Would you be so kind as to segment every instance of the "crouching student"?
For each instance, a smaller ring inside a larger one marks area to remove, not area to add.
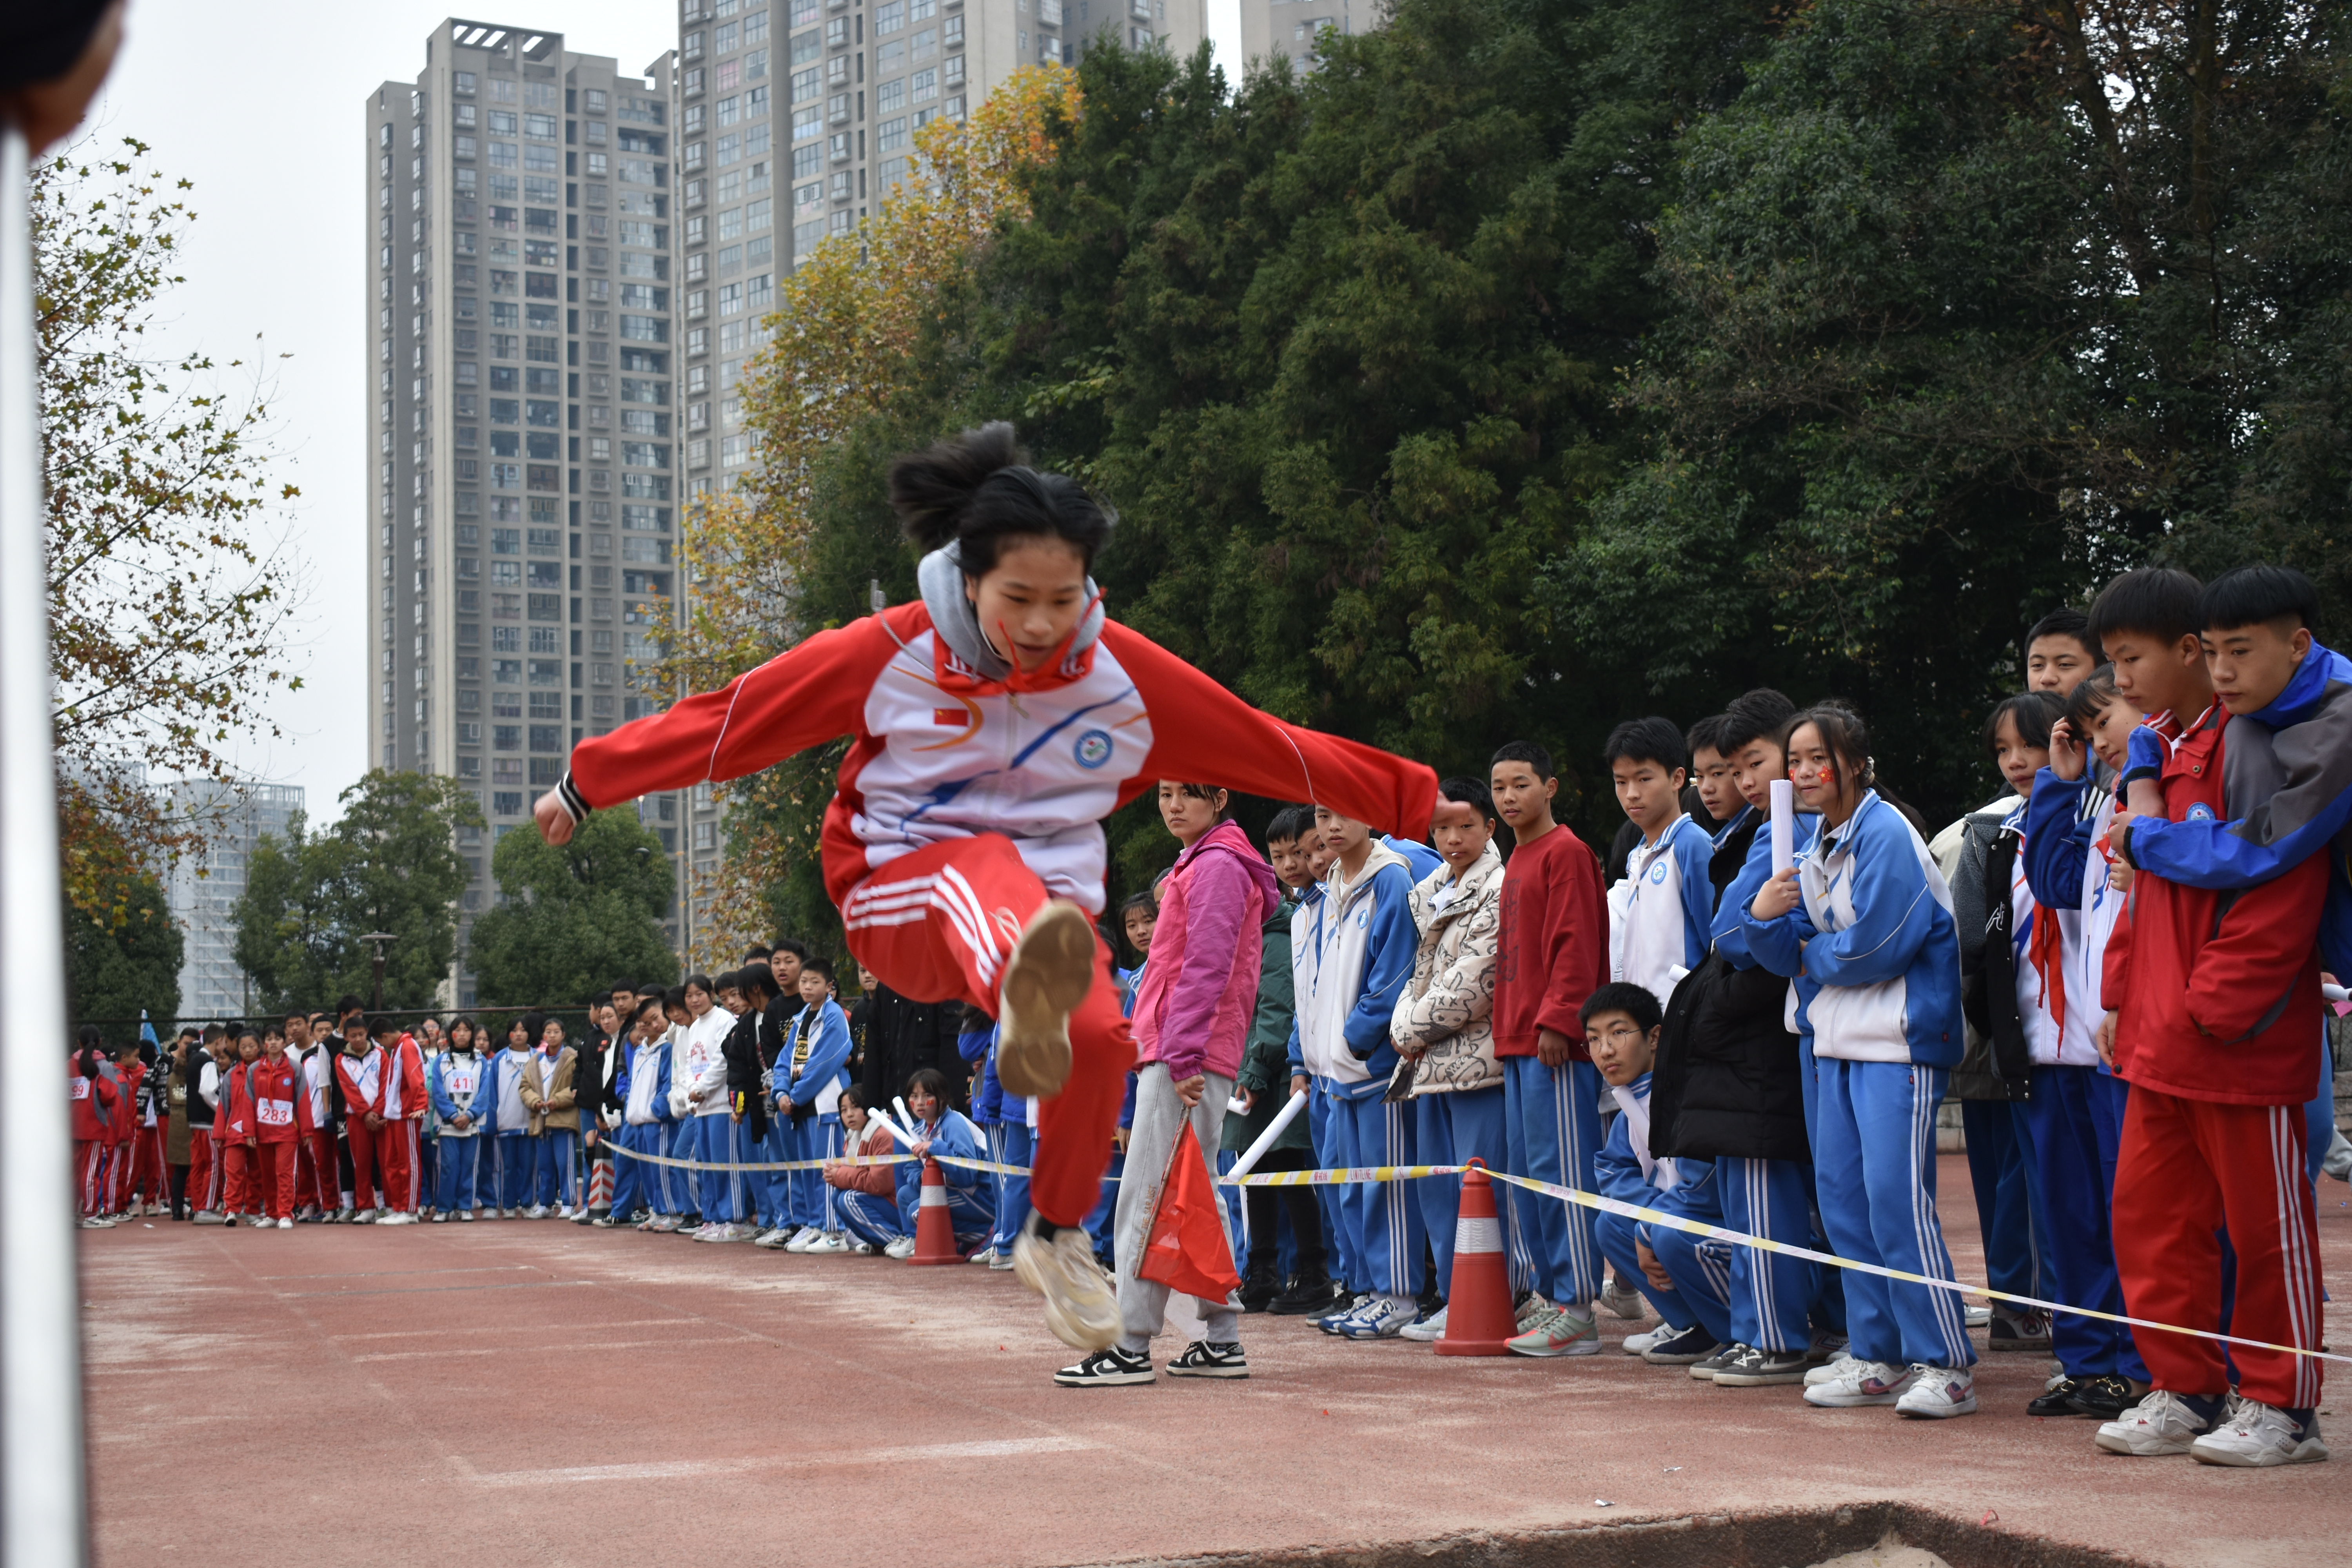
[[[847,1084],[851,1041],[845,1016],[834,997],[832,964],[813,957],[803,963],[796,983],[803,1008],[793,1021],[789,1042],[777,1064],[775,1101],[780,1121],[787,1129],[788,1157],[796,1161],[833,1159],[841,1152],[842,1125],[838,1110],[840,1095]],[[790,1214],[778,1219],[791,1233],[785,1251],[826,1255],[848,1251],[840,1216],[818,1168],[790,1172]],[[994,1178],[980,1173],[981,1182],[992,1187]]]
[[[1619,1109],[1595,1160],[1596,1180],[1603,1196],[1714,1225],[1723,1223],[1710,1162],[1689,1158],[1655,1158],[1651,1152],[1650,1091],[1664,1016],[1654,994],[1643,985],[1620,981],[1597,989],[1581,1008],[1587,1050]],[[1621,1279],[1632,1280],[1667,1326],[1653,1333],[1629,1336],[1625,1348],[1654,1364],[1689,1366],[1706,1360],[1730,1334],[1730,1246],[1672,1227],[1602,1212],[1595,1219],[1597,1242]]]
[[[845,1220],[852,1233],[878,1245],[890,1258],[904,1258],[913,1254],[921,1194],[923,1161],[938,1155],[974,1161],[983,1158],[984,1144],[975,1125],[946,1103],[946,1078],[935,1068],[922,1068],[909,1078],[904,1097],[913,1119],[911,1161],[895,1167],[897,1208],[889,1233],[874,1226],[861,1233],[855,1215]],[[950,1223],[959,1249],[977,1247],[993,1227],[993,1189],[985,1173],[963,1165],[940,1164]]]
[[[471,1223],[479,1205],[478,1176],[483,1130],[481,1100],[488,1089],[487,1065],[477,1045],[478,1035],[470,1018],[454,1020],[447,1033],[447,1047],[434,1058],[428,1075],[429,1094],[440,1126],[436,1136],[435,1223],[444,1223],[454,1211],[461,1222]]]
[[[896,1177],[890,1163],[861,1164],[839,1157],[828,1163],[821,1172],[850,1238],[848,1250],[869,1257],[881,1247],[867,1237],[887,1227],[895,1237]],[[897,1142],[866,1109],[859,1088],[845,1088],[838,1105],[845,1139],[845,1156],[875,1161],[898,1150]]]

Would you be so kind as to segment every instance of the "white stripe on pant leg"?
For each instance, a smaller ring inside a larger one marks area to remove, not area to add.
[[[888,907],[907,898],[927,894],[937,879],[933,874],[884,883],[869,882],[853,889],[844,909],[845,914],[861,914],[875,907]]]
[[[984,906],[967,880],[951,867],[942,869],[940,885],[934,891],[934,902],[943,900],[961,908],[971,926],[971,942],[981,978],[992,991],[1005,955],[996,942]]]
[[[2304,1162],[2295,1159],[2290,1113],[2300,1118],[2303,1108],[2270,1107],[2268,1119],[2275,1193],[2274,1206],[2279,1226],[2289,1330],[2294,1345],[2306,1346],[2316,1342],[2313,1326],[2317,1316],[2313,1300],[2308,1259],[2303,1243],[2301,1197],[2307,1188]],[[2298,1406],[2315,1405],[2319,1395],[2317,1363],[2305,1357],[2296,1357],[2294,1400]]]
[[[950,930],[965,946],[982,982],[992,990],[994,983],[994,963],[982,946],[981,934],[970,911],[960,903],[952,889],[943,884],[931,891],[929,907],[944,918]]]
[[[1907,1074],[1911,1112],[1910,1121],[1911,1208],[1920,1273],[1935,1278],[1948,1278],[1948,1271],[1938,1265],[1942,1251],[1934,1207],[1925,1187],[1926,1162],[1934,1159],[1933,1105],[1920,1080],[1922,1069],[1914,1065]],[[1972,1352],[1956,1294],[1930,1289],[1928,1294],[1935,1321],[1945,1342],[1946,1366],[1959,1367]]]
[[[1560,1156],[1560,1185],[1583,1190],[1577,1178],[1584,1164],[1580,1124],[1574,1116],[1570,1092],[1576,1078],[1572,1060],[1552,1073],[1554,1110],[1558,1122],[1557,1146]],[[1580,1228],[1580,1206],[1566,1199],[1560,1200],[1567,1237],[1571,1255],[1573,1279],[1567,1284],[1579,1305],[1589,1302],[1599,1291],[1601,1268],[1593,1254],[1595,1246]],[[1554,1280],[1556,1296],[1564,1282]]]

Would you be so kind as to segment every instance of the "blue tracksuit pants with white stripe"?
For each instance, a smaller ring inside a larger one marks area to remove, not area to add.
[[[1422,1261],[1425,1233],[1421,1205],[1410,1182],[1361,1183],[1347,1189],[1341,1205],[1366,1279],[1362,1288],[1380,1294],[1411,1300],[1419,1295],[1423,1281]],[[1377,1093],[1357,1100],[1334,1100],[1332,1122],[1341,1166],[1403,1165],[1415,1163],[1413,1117],[1408,1105],[1383,1101]]]
[[[997,1209],[998,1219],[991,1245],[1008,1253],[1030,1214],[1029,1184],[1027,1175],[1002,1175]],[[1033,1165],[1033,1134],[1024,1121],[994,1123],[990,1127],[992,1158],[1001,1163],[1024,1167]]]
[[[518,1209],[526,1205],[538,1163],[540,1139],[525,1132],[501,1132],[496,1135],[491,1155],[493,1162],[493,1185],[497,1206],[502,1209]]]
[[[1830,1239],[1838,1256],[1948,1280],[1955,1278],[1936,1211],[1935,1115],[1949,1076],[1947,1069],[1904,1063],[1858,1062],[1819,1057],[1815,1159],[1819,1200]],[[1851,1352],[1860,1359],[1895,1365],[1969,1366],[1977,1359],[1965,1330],[1963,1301],[1956,1293],[1845,1269],[1846,1314]]]
[[[434,1188],[434,1206],[442,1213],[470,1211],[479,1206],[478,1172],[480,1146],[485,1140],[478,1132],[469,1135],[454,1134],[445,1128],[436,1141],[439,1147]]]
[[[1597,1191],[1594,1160],[1602,1142],[1598,1103],[1602,1079],[1590,1061],[1573,1060],[1555,1069],[1528,1056],[1505,1058],[1508,1172],[1586,1192]],[[1552,1301],[1583,1307],[1601,1294],[1601,1257],[1594,1235],[1595,1211],[1564,1200],[1510,1187],[1511,1246],[1520,1254],[1516,1269],[1537,1293]]]
[[[656,1143],[658,1130],[652,1124],[629,1124],[625,1122],[611,1135],[615,1147],[614,1175],[610,1211],[616,1223],[626,1221],[640,1208],[659,1208],[652,1197],[656,1167],[631,1155],[644,1152],[660,1152]]]
[[[842,1226],[833,1200],[836,1191],[824,1182],[821,1168],[790,1172],[790,1224],[832,1233]],[[797,1160],[822,1160],[839,1157],[842,1152],[842,1128],[837,1115],[817,1115],[792,1121],[790,1158]],[[778,1224],[785,1223],[780,1208]]]
[[[1343,1282],[1352,1295],[1370,1291],[1369,1277],[1359,1256],[1356,1229],[1349,1214],[1350,1189],[1326,1185],[1312,1188],[1323,1211],[1326,1233],[1329,1240],[1329,1270],[1331,1277]],[[1350,1163],[1339,1154],[1347,1139],[1336,1112],[1342,1103],[1330,1094],[1319,1080],[1313,1081],[1307,1110],[1316,1166],[1322,1169],[1343,1168]]]
[[[1834,1266],[1811,1266],[1811,1321],[1813,1330],[1843,1335],[1845,1331],[1844,1270]],[[1813,1037],[1808,1032],[1799,1033],[1801,1084],[1809,1145],[1817,1149],[1819,1142],[1818,1123],[1819,1078],[1813,1049]],[[1804,1167],[1807,1201],[1812,1219],[1813,1250],[1835,1253],[1820,1218],[1817,1167],[1809,1162]]]
[[[2044,1273],[2050,1247],[2025,1147],[2024,1106],[2021,1102],[1970,1100],[1959,1102],[1970,1176],[1986,1261],[1986,1283],[1994,1290],[2046,1298]]]
[[[1777,1352],[1801,1351],[1809,1345],[1808,1305],[1818,1288],[1815,1277],[1822,1268],[1780,1253],[1736,1246],[1728,1260],[1729,1341]],[[1813,1243],[1808,1166],[1792,1161],[1723,1157],[1716,1160],[1716,1184],[1725,1227],[1809,1248]]]
[[[698,1211],[696,1173],[667,1165],[656,1167],[653,1206],[658,1214],[679,1216]],[[697,1144],[694,1121],[673,1121],[656,1123],[654,1152],[672,1160],[694,1159]]]
[[[2020,1106],[2026,1149],[2049,1227],[2050,1299],[2119,1315],[2125,1309],[2110,1226],[2109,1185],[2102,1157],[2096,1103],[2108,1090],[2097,1068],[2085,1066],[2037,1066],[2032,1068],[2032,1098]],[[2147,1381],[2128,1327],[2070,1313],[2053,1315],[2052,1350],[2068,1375],[2079,1378],[2116,1373]]]
[[[1508,1146],[1505,1089],[1499,1084],[1486,1089],[1420,1095],[1409,1101],[1414,1114],[1416,1163],[1460,1164],[1475,1156],[1490,1170],[1505,1170]],[[1441,1294],[1451,1296],[1454,1241],[1462,1181],[1460,1176],[1423,1178],[1414,1184],[1436,1272],[1435,1284]],[[1516,1249],[1507,1247],[1507,1268],[1517,1264]]]
[[[693,1117],[695,1159],[714,1164],[738,1164],[749,1161],[751,1151],[741,1125],[724,1111]],[[725,1170],[698,1171],[701,1215],[706,1224],[738,1223],[749,1217],[745,1173]]]
[[[761,1225],[770,1228],[790,1225],[793,1202],[792,1182],[796,1173],[778,1172],[746,1173],[745,1191],[756,1204]],[[781,1163],[800,1158],[793,1124],[770,1107],[763,1137],[751,1149],[751,1160],[762,1163]]]
[[[1595,1241],[1622,1280],[1631,1282],[1667,1324],[1679,1331],[1698,1323],[1720,1342],[1732,1342],[1728,1294],[1730,1253],[1738,1249],[1666,1226],[1656,1226],[1605,1212],[1595,1216]],[[1674,1289],[1656,1287],[1639,1268],[1635,1239],[1647,1243],[1675,1283]],[[1653,1199],[1649,1206],[1664,1206]]]
[[[908,1232],[902,1221],[898,1203],[893,1199],[861,1192],[842,1192],[835,1194],[844,1228],[855,1238],[881,1248]]]
[[[569,1209],[576,1205],[579,1190],[577,1158],[581,1136],[576,1129],[551,1127],[541,1136],[532,1191],[532,1202],[538,1205]]]

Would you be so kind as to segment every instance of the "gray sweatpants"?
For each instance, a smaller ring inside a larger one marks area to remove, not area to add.
[[[1122,1322],[1120,1348],[1133,1355],[1148,1353],[1150,1337],[1163,1326],[1170,1287],[1137,1278],[1160,1184],[1187,1114],[1165,1066],[1155,1062],[1139,1070],[1135,1111],[1114,1218],[1118,1299]],[[1205,1075],[1205,1089],[1189,1116],[1213,1178],[1213,1158],[1234,1082],[1231,1078],[1212,1072]],[[1237,1342],[1237,1312],[1229,1300],[1197,1300],[1206,1337],[1215,1342]],[[1215,1205],[1229,1250],[1232,1247],[1231,1222],[1225,1205]]]

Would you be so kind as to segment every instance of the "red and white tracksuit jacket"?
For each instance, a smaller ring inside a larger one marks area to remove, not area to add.
[[[254,1207],[274,1219],[290,1217],[293,1202],[297,1149],[301,1137],[299,1068],[292,1059],[282,1055],[274,1061],[266,1056],[253,1063],[244,1073],[254,1111],[259,1146],[253,1152]]]
[[[825,879],[856,956],[890,987],[920,1002],[960,997],[995,1016],[1002,967],[1027,919],[1051,896],[1099,914],[1105,903],[1103,817],[1165,777],[1324,805],[1386,831],[1423,837],[1435,800],[1435,776],[1426,766],[1266,716],[1141,635],[1106,619],[1048,670],[990,680],[953,653],[919,601],[817,634],[722,688],[577,745],[558,796],[573,816],[648,793],[740,777],[844,735],[852,740],[822,832]],[[1073,1072],[1062,1093],[1043,1104],[1032,1203],[1050,1223],[1075,1226],[1093,1206],[1133,1047],[1101,948],[1093,994],[1072,1020]]]
[[[378,1206],[376,1171],[381,1141],[390,1128],[370,1128],[365,1116],[372,1110],[381,1113],[388,1059],[383,1048],[372,1046],[362,1054],[339,1051],[333,1063],[346,1107],[345,1129],[352,1168],[353,1205],[359,1211],[371,1211]]]
[[[78,1056],[69,1057],[71,1110],[70,1117],[79,1210],[85,1218],[106,1213],[109,1137],[113,1127],[124,1120],[123,1102],[115,1083],[102,1077],[92,1079],[82,1076]]]
[[[417,1175],[419,1168],[422,1117],[429,1103],[421,1050],[413,1037],[404,1032],[385,1054],[385,1068],[382,1079],[382,1095],[376,1108],[386,1124],[376,1131],[376,1152],[382,1166],[385,1206],[395,1211],[415,1212],[418,1205]]]

